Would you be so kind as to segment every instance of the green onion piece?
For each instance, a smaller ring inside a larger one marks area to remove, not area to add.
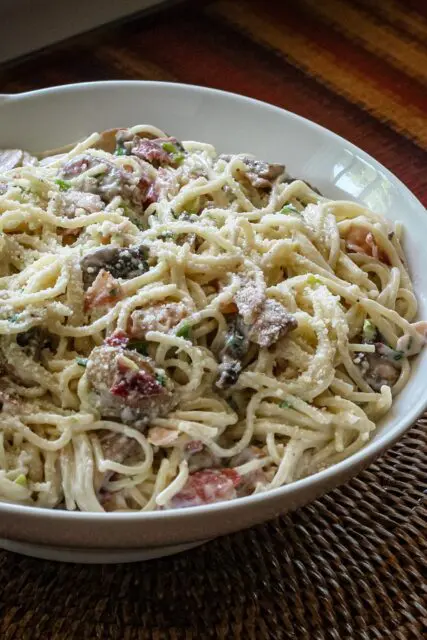
[[[375,342],[377,335],[377,330],[375,326],[370,320],[366,319],[363,324],[363,338],[365,342]]]
[[[141,341],[133,340],[135,341],[130,341],[127,346],[128,349],[137,351],[139,353],[144,356],[148,354],[147,348],[147,344],[145,341]]]
[[[156,372],[155,376],[156,380],[161,386],[165,386],[166,384],[166,377],[164,374]]]
[[[71,184],[70,182],[69,182],[59,178],[55,180],[55,182],[59,187],[61,191],[66,191],[70,189],[72,185]]]
[[[310,285],[321,284],[321,280],[316,276],[312,275],[309,275],[307,279],[307,283]]]
[[[300,212],[292,205],[285,205],[280,211],[279,213],[287,215],[290,214],[295,214],[300,215]]]
[[[179,166],[183,163],[185,157],[183,153],[177,153],[173,155],[173,160],[176,165]]]
[[[23,487],[26,487],[27,485],[27,479],[25,475],[23,474],[19,474],[21,475],[18,475],[14,482],[19,485]]]
[[[123,144],[118,144],[114,152],[114,155],[119,156],[127,155],[126,154],[126,150]]]
[[[19,322],[21,313],[16,313],[14,314],[8,318],[8,321],[12,323],[14,323]]]
[[[176,146],[171,142],[167,141],[162,144],[162,147],[166,152],[174,154],[177,154],[178,150]]]
[[[86,367],[87,366],[88,358],[78,357],[76,359],[76,363],[81,366],[84,367]]]
[[[282,401],[279,405],[280,408],[292,408],[290,403],[286,401]]]
[[[176,333],[177,338],[178,337],[182,337],[186,339],[189,339],[190,335],[190,326],[188,322],[184,322],[182,326],[180,327]]]

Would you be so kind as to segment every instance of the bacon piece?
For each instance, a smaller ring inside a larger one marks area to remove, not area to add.
[[[95,159],[88,155],[82,155],[74,158],[63,165],[62,170],[62,177],[66,179],[70,179],[75,177],[88,170],[92,166]]]
[[[154,427],[149,430],[148,435],[148,439],[149,443],[155,446],[159,446],[166,447],[171,445],[179,438],[180,432],[176,430],[164,428],[165,427]]]
[[[77,214],[79,209],[86,213],[95,213],[103,210],[105,206],[99,195],[76,190],[69,190],[61,195],[61,213],[70,218],[74,218]]]
[[[132,142],[131,153],[139,158],[156,166],[165,165],[177,166],[179,164],[176,157],[182,149],[182,146],[176,138],[159,138],[155,139],[141,138],[136,136]],[[169,150],[169,147],[177,149],[175,150],[177,151]]]
[[[173,303],[161,303],[134,311],[131,315],[130,330],[131,336],[135,338],[143,338],[148,331],[159,331],[164,333],[168,333],[188,315],[188,310],[183,302],[179,302]]]
[[[361,253],[372,257],[384,263],[389,265],[390,263],[388,256],[376,243],[375,239],[369,228],[358,225],[351,225],[348,233],[345,239],[347,251]]]
[[[76,178],[89,169],[102,165],[103,169],[98,175],[90,176],[84,176],[76,181],[76,187],[78,191],[96,194],[107,204],[115,197],[119,196],[142,209],[145,205],[148,194],[153,181],[146,175],[139,176],[117,165],[105,158],[99,158],[86,153],[71,160],[64,164],[61,171],[61,177],[67,180]]]
[[[84,299],[84,308],[85,312],[97,307],[115,303],[122,298],[123,294],[120,284],[109,272],[103,269],[98,274],[95,280],[86,293]]]
[[[182,490],[173,497],[169,505],[170,508],[178,508],[204,505],[233,499],[237,497],[236,488],[241,483],[241,477],[235,470],[225,468],[223,469],[205,469],[191,474]]]

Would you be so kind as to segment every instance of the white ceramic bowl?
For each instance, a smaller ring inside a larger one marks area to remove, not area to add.
[[[427,318],[427,252],[424,247],[427,230],[427,217],[424,208],[400,181],[371,157],[345,140],[309,121],[273,106],[240,96],[200,87],[152,82],[102,82],[67,86],[0,98],[0,147],[21,147],[34,152],[57,147],[97,130],[143,123],[154,124],[179,138],[212,142],[220,152],[253,152],[262,159],[286,163],[291,175],[304,178],[318,187],[325,195],[335,198],[355,199],[394,220],[402,221],[406,229],[405,246],[420,306],[420,317]],[[39,557],[86,562],[118,562],[162,556],[193,546],[201,541],[251,526],[303,505],[348,480],[364,468],[398,439],[427,406],[427,349],[416,361],[411,379],[367,446],[349,458],[315,475],[266,493],[229,502],[168,512],[95,514],[45,510],[0,502],[0,546]]]

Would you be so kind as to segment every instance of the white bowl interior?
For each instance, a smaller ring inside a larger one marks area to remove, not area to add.
[[[419,318],[427,318],[427,251],[423,250],[424,240],[427,236],[427,217],[424,208],[400,181],[372,158],[348,142],[317,125],[295,115],[272,106],[243,97],[212,90],[175,84],[134,82],[112,82],[70,86],[15,96],[0,96],[0,147],[22,147],[34,152],[57,147],[79,139],[92,132],[118,126],[128,126],[140,123],[154,124],[181,139],[211,142],[221,152],[251,152],[263,159],[285,163],[291,174],[309,181],[331,198],[355,199],[391,219],[401,221],[405,228],[405,249],[419,303]],[[427,349],[416,361],[411,379],[396,401],[392,411],[381,423],[372,440],[365,449],[371,458],[392,442],[411,424],[427,405]],[[362,451],[336,466],[348,475],[351,464],[358,468],[366,452]],[[333,485],[334,468],[319,473],[319,486]],[[294,487],[284,487],[273,492],[276,496],[281,493],[291,496],[298,490]],[[302,490],[311,479],[300,481]],[[251,497],[238,502],[251,502]]]

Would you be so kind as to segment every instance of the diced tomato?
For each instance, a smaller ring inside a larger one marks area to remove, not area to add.
[[[233,469],[206,469],[198,471],[190,475],[183,489],[173,497],[170,503],[170,508],[177,508],[209,504],[232,499],[236,497],[236,488],[241,481],[240,475]]]
[[[88,170],[94,160],[89,155],[83,155],[73,159],[68,162],[64,165],[62,169],[62,173],[65,178],[71,178],[75,177]]]
[[[126,347],[129,341],[127,334],[121,330],[116,330],[112,335],[107,337],[104,341],[104,345],[115,347]]]
[[[95,280],[86,292],[84,300],[84,307],[85,311],[101,306],[114,303],[121,299],[123,294],[120,284],[108,271],[102,269],[98,274]]]
[[[123,398],[127,398],[132,395],[150,396],[163,394],[165,390],[163,386],[152,376],[143,370],[137,370],[139,371],[121,368],[119,362],[119,374],[110,390],[112,394]]]

